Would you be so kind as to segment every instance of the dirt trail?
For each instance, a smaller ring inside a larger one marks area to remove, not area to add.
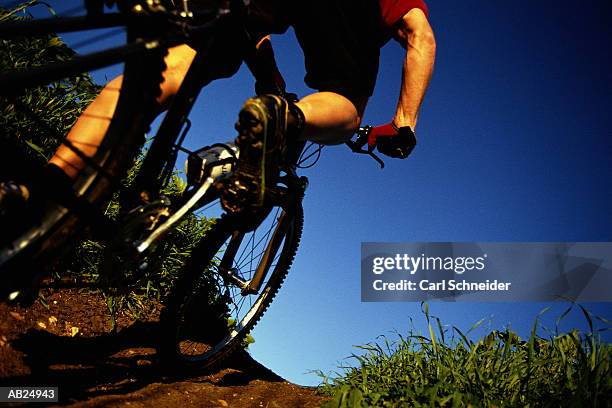
[[[118,319],[118,333],[110,333],[110,321],[103,298],[99,295],[73,289],[63,289],[46,293],[47,309],[38,302],[26,309],[0,304],[0,386],[38,386],[43,385],[59,387],[60,404],[78,407],[116,406],[149,407],[199,406],[204,407],[318,407],[325,399],[313,389],[289,383],[251,358],[247,352],[237,353],[221,371],[206,375],[195,372],[168,375],[155,363],[154,352],[158,314],[154,311],[146,322],[134,322],[124,317]]]

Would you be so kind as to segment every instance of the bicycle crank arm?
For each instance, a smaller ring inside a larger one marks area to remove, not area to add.
[[[142,254],[149,249],[152,245],[154,243],[161,238],[174,227],[175,224],[181,220],[183,216],[189,212],[191,208],[195,206],[206,193],[215,180],[209,176],[198,188],[194,194],[188,199],[186,203],[173,214],[162,224],[158,227],[145,239],[137,243],[136,249],[139,254]]]

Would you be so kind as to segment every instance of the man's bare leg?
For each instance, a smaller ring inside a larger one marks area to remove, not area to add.
[[[304,114],[306,125],[300,138],[304,140],[309,140],[319,143],[331,145],[344,143],[348,140],[360,125],[367,102],[367,98],[357,98],[352,101],[339,94],[331,92],[317,92],[301,99],[296,105],[301,109]]]
[[[122,82],[122,76],[119,76],[108,83],[101,92],[82,114],[67,135],[67,139],[77,148],[89,157],[93,156],[107,131],[117,103]],[[196,53],[193,49],[186,45],[182,45],[170,49],[165,61],[167,68],[163,75],[165,80],[161,85],[162,92],[157,101],[159,105],[160,111],[166,108],[170,100],[176,93]],[[85,165],[82,159],[67,146],[61,145],[49,162],[61,168],[70,178],[75,178]]]

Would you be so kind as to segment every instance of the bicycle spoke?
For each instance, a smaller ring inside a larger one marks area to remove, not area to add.
[[[264,240],[268,238],[271,232],[276,226],[278,222],[278,214],[281,208],[277,208],[276,212],[273,219],[274,220],[267,233],[259,240],[255,246],[257,247]],[[241,266],[237,266],[239,267],[245,265],[241,263],[243,260],[244,251],[246,250],[246,245],[241,254],[237,259],[236,264]],[[254,239],[257,230],[253,231],[251,239]]]
[[[266,251],[266,248],[263,248],[255,257],[257,260],[258,258],[258,263],[260,262],[263,255]],[[246,266],[246,262],[241,265],[238,266],[237,269],[241,270]],[[272,260],[274,261],[278,258],[276,258]]]
[[[252,239],[253,241],[255,236],[255,232],[254,230],[249,240],[245,245],[242,250],[241,254],[236,258],[240,260],[237,262],[235,261],[236,264],[240,264],[239,263],[248,247],[248,246]]]
[[[254,239],[252,242],[251,249],[252,247],[251,251],[250,256],[251,254],[250,259],[251,257],[250,265],[250,269],[252,269],[253,262],[253,258],[254,246],[253,247]],[[255,232],[254,231],[253,236],[255,236]]]
[[[234,303],[236,311],[236,316],[238,319],[238,315],[239,317],[243,305],[245,300],[245,297],[240,295],[240,299],[237,305],[234,301]]]
[[[258,259],[258,264],[266,250],[266,248],[265,247],[262,251],[257,254],[254,258]],[[246,263],[244,263],[236,268],[238,268],[240,270],[242,270],[246,265]],[[252,265],[251,266],[252,268]]]
[[[255,246],[258,247],[263,241],[268,239],[273,230],[275,229],[278,224],[278,219],[277,214],[278,216],[278,209],[277,212],[274,217],[274,221],[268,230]],[[243,258],[239,257],[239,260],[236,262],[238,266],[236,267],[239,269],[245,266],[245,263],[241,263],[242,259]],[[257,256],[261,256],[265,251],[265,247],[264,250],[257,255]],[[253,233],[253,238],[255,234],[256,233]]]
[[[278,224],[278,214],[280,210],[281,209],[277,209],[273,219],[274,220],[265,235],[260,239],[256,245],[257,246],[265,240],[269,238],[269,236],[276,227]]]

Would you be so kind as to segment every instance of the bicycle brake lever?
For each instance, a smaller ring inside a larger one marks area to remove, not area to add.
[[[349,145],[349,146],[354,153],[363,154],[367,154],[373,158],[380,165],[381,169],[383,169],[385,165],[383,160],[378,157],[373,151],[373,148],[372,150],[368,149],[368,150],[364,149],[354,148]]]
[[[365,126],[360,128],[356,133],[357,137],[355,141],[350,140],[346,142],[347,146],[355,153],[362,154],[367,154],[373,158],[380,166],[382,170],[385,165],[383,160],[378,157],[374,152],[374,147],[370,147],[369,145],[367,149],[362,148],[367,144],[369,134],[372,129],[372,126]]]
[[[382,169],[383,169],[385,165],[383,160],[378,157],[373,151],[369,151],[368,153],[374,160],[378,162],[381,168]]]

